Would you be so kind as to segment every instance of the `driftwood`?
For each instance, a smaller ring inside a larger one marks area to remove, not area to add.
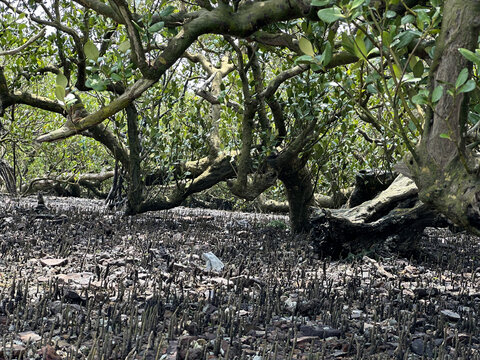
[[[448,222],[437,213],[418,200],[418,190],[412,180],[400,174],[390,186],[373,199],[349,209],[334,209],[330,210],[322,209],[312,218],[312,230],[311,234],[318,251],[325,255],[337,257],[359,252],[374,248],[395,251],[405,254],[411,252],[414,247],[414,243],[422,236],[425,227],[438,226],[447,226]]]

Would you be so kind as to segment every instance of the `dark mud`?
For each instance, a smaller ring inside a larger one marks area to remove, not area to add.
[[[179,209],[126,218],[120,214],[107,211],[101,202],[83,199],[45,198],[48,210],[36,209],[36,198],[16,199],[0,197],[0,359],[349,359],[480,359],[480,246],[477,238],[441,229],[429,229],[411,259],[383,253],[381,257],[369,252],[339,261],[319,258],[308,239],[292,236],[285,227],[286,217],[207,210]],[[207,271],[202,255],[207,252],[215,254],[226,266],[219,272]]]

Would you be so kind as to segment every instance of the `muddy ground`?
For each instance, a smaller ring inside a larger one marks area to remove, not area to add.
[[[280,216],[185,209],[151,213],[129,218],[107,210],[100,201],[46,197],[47,209],[35,209],[37,198],[14,199],[0,196],[0,359],[371,359],[480,359],[480,243],[478,238],[437,229],[427,229],[422,241],[409,258],[383,253],[381,257],[370,252],[335,261],[317,256],[308,239],[291,235],[285,225],[287,218]],[[203,253],[212,252],[225,264],[221,271],[207,270]]]

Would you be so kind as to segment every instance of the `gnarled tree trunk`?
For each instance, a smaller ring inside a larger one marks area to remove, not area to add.
[[[419,196],[422,201],[445,215],[455,223],[480,235],[480,179],[478,175],[479,166],[465,146],[465,129],[468,113],[468,93],[457,93],[453,96],[444,91],[443,96],[431,110],[425,124],[422,139],[418,148],[408,164],[419,189]],[[477,46],[480,27],[480,2],[476,0],[446,0],[444,9],[441,34],[436,44],[436,52],[430,76],[431,90],[440,85],[455,91],[455,83],[462,69],[468,68],[471,75],[472,64],[459,53],[458,48],[466,48],[474,52]]]

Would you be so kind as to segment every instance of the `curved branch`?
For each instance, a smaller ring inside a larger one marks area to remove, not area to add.
[[[66,123],[60,128],[49,133],[42,135],[37,138],[37,142],[50,142],[60,140],[79,133],[102,122],[107,118],[115,114],[126,107],[132,101],[140,96],[145,91],[153,85],[155,81],[142,78],[127,89],[124,93],[107,105],[97,111],[79,120],[74,124]]]
[[[268,85],[262,93],[262,97],[267,98],[267,99],[273,96],[273,95],[281,84],[287,80],[300,74],[304,72],[310,68],[310,66],[306,64],[302,64],[289,69],[284,71],[275,77]]]
[[[240,36],[248,36],[267,24],[297,18],[303,16],[303,11],[299,5],[288,0],[270,0],[258,3],[254,3],[245,10],[236,13],[232,13],[222,7],[211,11],[202,10],[198,12],[199,16],[183,26],[176,36],[171,39],[165,49],[155,61],[152,71],[148,74],[148,78],[142,78],[132,85],[121,95],[109,104],[81,120],[73,127],[66,126],[37,138],[39,142],[60,140],[78,133],[90,127],[100,123],[110,116],[123,109],[132,101],[137,98],[159,80],[162,75],[180,58],[191,44],[202,34],[209,33],[226,34]]]
[[[63,107],[58,103],[47,98],[25,92],[20,92],[10,93],[6,79],[4,73],[3,67],[0,67],[0,115],[2,115],[7,108],[12,105],[17,104],[22,104],[31,106],[37,108],[60,114],[66,117],[66,113]]]
[[[1,52],[0,51],[0,56],[13,55],[18,53],[22,51],[26,48],[31,44],[44,35],[46,31],[44,27],[39,33],[30,38],[27,42],[20,46],[14,49],[8,50]]]
[[[125,24],[124,19],[111,7],[100,1],[96,0],[73,0],[76,2],[85,7],[93,10],[97,13],[112,19],[118,23],[123,24]]]
[[[213,73],[215,72],[215,68],[207,58],[202,54],[196,53],[198,54],[192,54],[187,51],[184,53],[184,57],[193,63],[197,63],[201,64],[202,68],[207,72],[209,76],[214,74]]]
[[[221,104],[220,100],[211,93],[205,90],[200,89],[200,90],[195,91],[195,94],[201,97],[208,102],[213,105],[219,105]],[[243,114],[243,109],[241,105],[239,103],[231,101],[229,101],[225,104],[230,108],[232,109],[236,112],[240,114]]]
[[[70,35],[73,38],[75,45],[76,48],[79,53],[83,53],[83,48],[81,39],[78,34],[75,30],[63,25],[58,21],[49,21],[41,19],[37,17],[32,16],[31,19],[37,23],[40,24],[54,27],[55,28]]]
[[[251,35],[248,39],[262,44],[264,45],[278,47],[283,47],[287,48],[296,53],[300,53],[300,49],[296,38],[289,34],[281,33],[274,33],[274,34],[263,31],[258,31]]]
[[[127,5],[124,0],[113,0],[117,7],[126,25],[128,35],[130,42],[132,46],[132,57],[134,64],[138,66],[144,76],[148,76],[148,73],[150,69],[145,57],[145,52],[142,45],[140,36],[137,29],[133,24],[132,14],[130,12]]]
[[[83,132],[82,135],[92,138],[101,143],[111,152],[115,159],[118,159],[125,169],[129,169],[129,153],[128,149],[114,134],[106,125],[102,124],[98,124]]]
[[[175,189],[173,193],[169,196],[162,196],[144,201],[139,207],[138,212],[141,213],[150,211],[170,209],[180,205],[189,196],[193,194],[207,189],[220,182],[235,176],[234,169],[232,165],[232,161],[231,156],[221,155],[212,162],[211,165],[206,168],[204,172],[194,179],[188,187]]]

